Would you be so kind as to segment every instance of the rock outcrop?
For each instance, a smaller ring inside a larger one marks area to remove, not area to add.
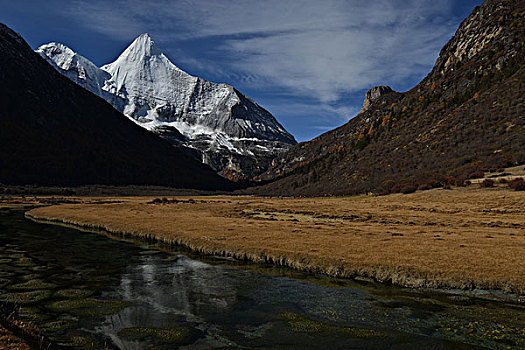
[[[360,112],[361,113],[365,111],[369,108],[373,101],[377,100],[380,97],[393,92],[395,91],[390,87],[388,86],[376,86],[367,91],[365,95],[365,97],[362,108]]]

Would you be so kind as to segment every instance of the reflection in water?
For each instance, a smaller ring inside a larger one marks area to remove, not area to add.
[[[285,271],[291,278],[221,265],[215,260],[210,264],[191,259],[179,252],[162,252],[139,242],[123,242],[98,235],[61,227],[33,223],[24,219],[22,212],[8,212],[0,215],[0,299],[24,301],[24,315],[41,326],[47,336],[68,347],[86,346],[93,343],[95,348],[102,348],[106,345],[121,349],[173,348],[186,346],[192,349],[222,347],[252,348],[257,347],[286,348],[374,349],[393,348],[421,348],[452,349],[460,345],[464,349],[477,346],[493,348],[525,348],[525,311],[523,306],[483,301],[462,297],[443,296],[385,286],[357,283]],[[33,283],[23,291],[15,289],[29,280]]]
[[[174,261],[164,261],[154,256],[147,256],[139,265],[123,275],[121,279],[120,292],[125,299],[135,302],[144,302],[149,304],[157,311],[163,313],[177,313],[191,318],[200,313],[202,308],[225,309],[235,301],[235,290],[231,278],[221,270],[210,265],[190,259],[179,254]]]
[[[144,327],[169,328],[179,324],[190,324],[204,333],[213,331],[201,315],[225,313],[236,301],[236,295],[234,281],[225,269],[190,259],[182,255],[170,256],[164,259],[158,255],[146,255],[138,265],[129,268],[127,272],[123,274],[118,288],[112,293],[125,300],[132,302],[133,306],[129,307],[114,315],[108,316],[99,331],[110,337],[119,348],[126,349],[139,349],[144,347],[146,342],[130,341],[118,335],[120,330],[139,326]],[[212,336],[214,345],[220,344],[216,336]],[[226,345],[231,342],[225,341]]]

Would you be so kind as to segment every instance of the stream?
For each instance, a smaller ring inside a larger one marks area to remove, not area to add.
[[[21,305],[20,318],[37,324],[44,335],[60,347],[80,349],[212,349],[216,348],[261,349],[506,349],[525,348],[525,304],[480,299],[464,293],[446,293],[413,290],[369,282],[340,279],[299,272],[286,268],[251,264],[222,258],[197,256],[190,252],[143,241],[126,239],[59,226],[37,223],[25,219],[23,209],[0,209],[0,300]]]

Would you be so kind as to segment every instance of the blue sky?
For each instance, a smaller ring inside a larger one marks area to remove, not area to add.
[[[0,0],[0,20],[22,35],[33,48],[52,41],[63,43],[100,66],[113,61],[139,34],[147,32],[173,63],[187,72],[214,82],[231,84],[267,109],[300,141],[305,141],[345,123],[359,111],[366,91],[374,85],[389,85],[397,91],[406,91],[418,83],[431,69],[442,47],[454,33],[460,23],[482,0],[230,0],[158,0],[154,1],[132,0]]]

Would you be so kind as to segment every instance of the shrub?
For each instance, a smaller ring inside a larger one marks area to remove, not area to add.
[[[432,179],[431,179],[422,183],[418,186],[418,190],[429,190],[435,188],[437,188],[441,186],[441,184],[438,180]]]
[[[508,180],[505,178],[500,178],[498,182],[502,184],[508,183]]]
[[[509,182],[508,187],[516,191],[521,191],[525,190],[525,182],[523,178],[517,178]]]
[[[454,185],[459,187],[463,187],[466,186],[465,179],[466,181],[466,179],[462,177],[459,177],[454,180]]]
[[[401,184],[397,184],[395,185],[390,189],[390,193],[400,193],[401,191],[401,189],[403,185]]]
[[[408,184],[404,186],[403,185],[401,192],[401,193],[406,194],[407,194],[411,193],[416,192],[417,188],[418,187],[414,184]]]
[[[405,183],[401,184],[398,184],[394,186],[391,190],[391,193],[400,193],[407,194],[412,193],[416,191],[418,187],[415,184],[411,183]]]
[[[473,178],[480,178],[484,177],[485,172],[481,170],[479,170],[472,172],[468,177],[472,179]]]
[[[384,181],[381,186],[381,189],[386,192],[390,192],[393,187],[394,187],[395,183],[393,180],[389,179]]]
[[[432,189],[433,188],[426,183],[423,183],[418,186],[418,190],[424,191]]]
[[[456,182],[456,178],[452,177],[446,177],[444,184],[445,185],[450,185],[448,186],[455,185]]]
[[[494,180],[488,179],[484,179],[486,180],[483,180],[480,184],[481,187],[485,187],[486,188],[490,187],[494,187]]]

